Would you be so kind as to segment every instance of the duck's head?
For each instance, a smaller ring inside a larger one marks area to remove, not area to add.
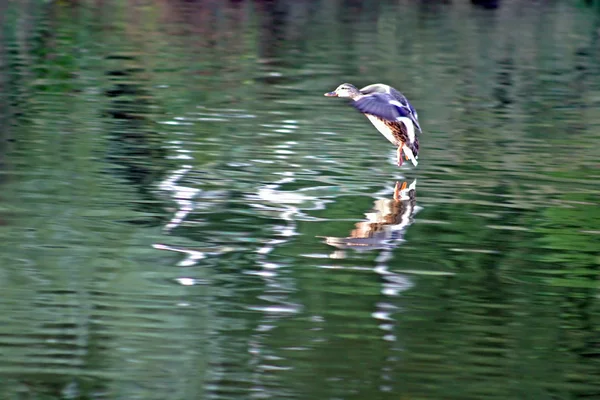
[[[325,96],[332,97],[339,97],[350,98],[352,99],[356,97],[361,95],[360,91],[356,87],[348,83],[344,83],[340,85],[332,92],[325,93]]]

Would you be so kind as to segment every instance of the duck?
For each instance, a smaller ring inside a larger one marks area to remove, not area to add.
[[[381,134],[397,148],[396,157],[398,166],[403,166],[403,152],[407,162],[409,159],[416,168],[417,164],[419,145],[418,134],[422,132],[418,119],[417,111],[400,91],[386,84],[378,83],[369,85],[359,89],[348,83],[342,83],[333,91],[324,94],[328,97],[350,98],[352,106],[365,115]]]

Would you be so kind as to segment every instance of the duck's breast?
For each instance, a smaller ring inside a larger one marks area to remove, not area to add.
[[[395,136],[389,124],[385,121],[373,115],[369,114],[365,114],[367,117],[380,133],[389,141],[393,144],[397,146],[400,144],[400,140]]]

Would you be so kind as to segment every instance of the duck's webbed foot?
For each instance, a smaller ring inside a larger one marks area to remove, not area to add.
[[[407,185],[407,182],[403,182],[401,186],[398,180],[395,185],[393,196],[393,198],[395,201],[399,201],[401,192],[406,189]]]

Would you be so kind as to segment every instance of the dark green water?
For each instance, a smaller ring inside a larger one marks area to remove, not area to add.
[[[497,8],[478,7],[469,2],[417,1],[124,1],[35,2],[0,3],[2,23],[0,69],[0,399],[565,399],[600,399],[600,69],[599,16],[582,1],[500,1]],[[366,119],[341,100],[322,96],[344,81],[361,86],[382,81],[402,90],[418,110],[423,131],[418,168],[395,166],[394,150]],[[393,197],[396,182],[412,184],[396,202]]]

